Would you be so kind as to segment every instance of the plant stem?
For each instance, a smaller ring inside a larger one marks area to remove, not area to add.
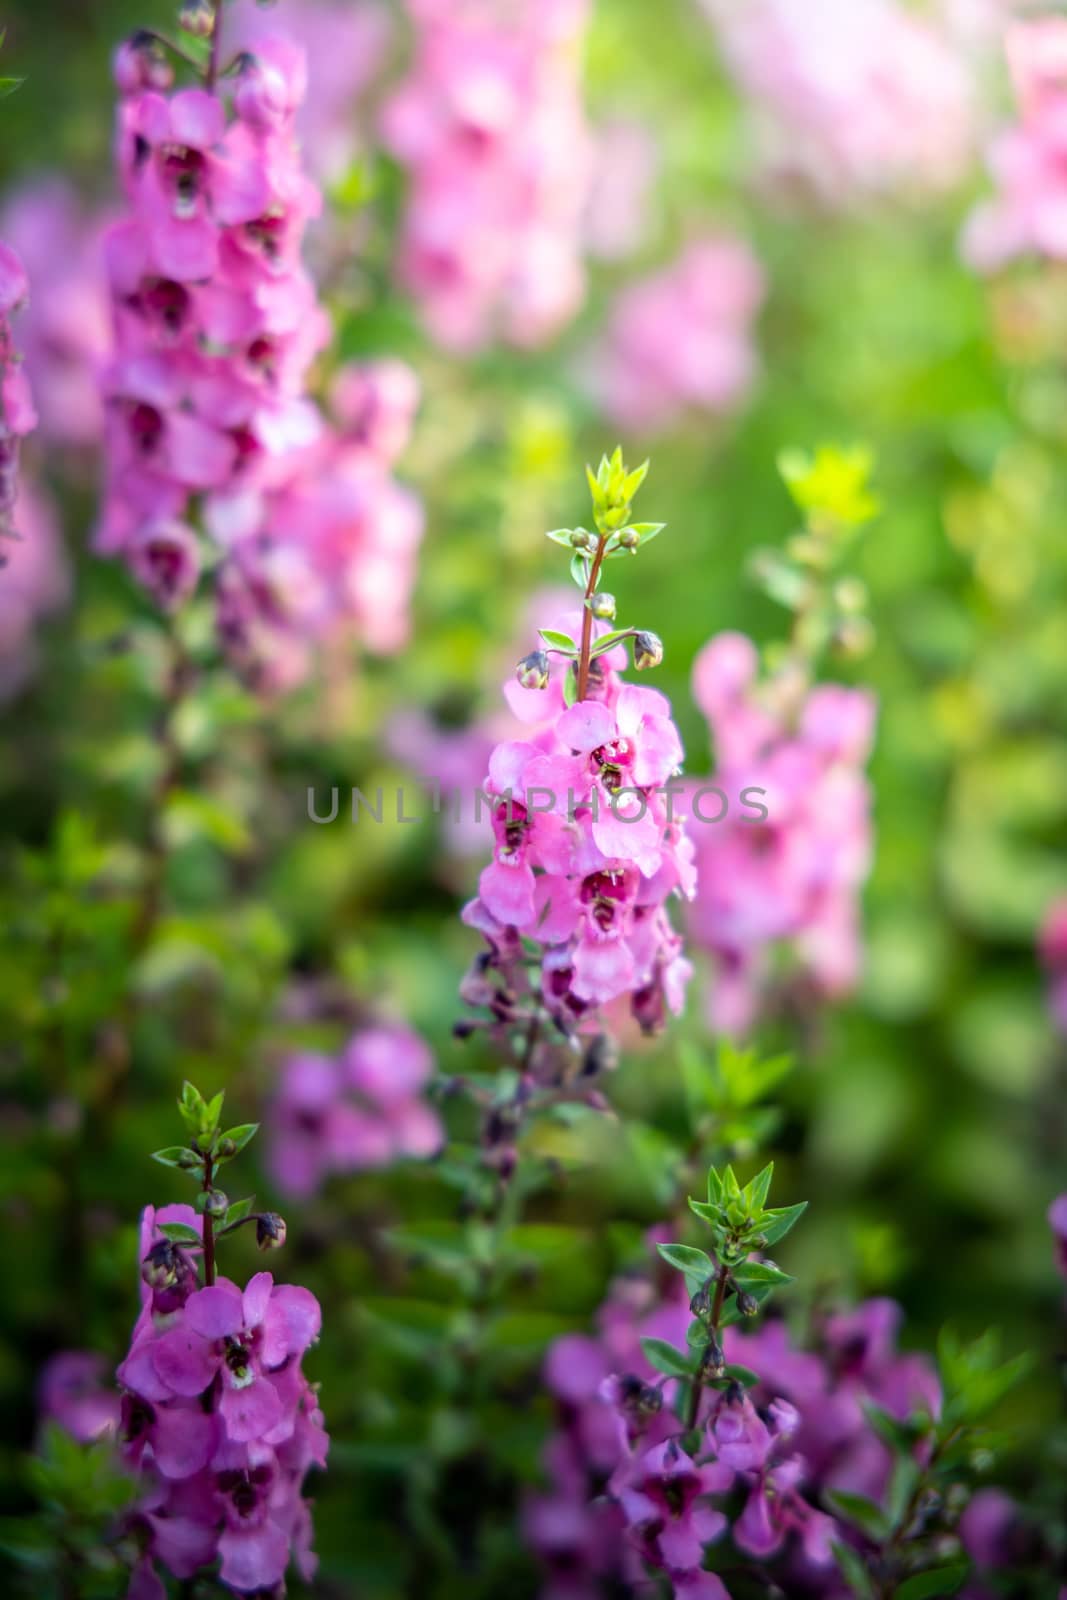
[[[589,603],[596,589],[609,535],[602,533],[598,537],[598,545],[594,555],[584,596],[582,625],[577,680],[577,701],[585,700],[587,693],[592,643],[592,628],[593,618]]]
[[[213,23],[211,37],[211,48],[206,78],[206,86],[209,92],[214,92],[216,87],[220,64],[221,38],[222,0],[214,0],[213,9]]]
[[[205,1286],[214,1285],[216,1278],[214,1220],[209,1210],[205,1210],[203,1217],[203,1253]],[[204,1158],[203,1193],[211,1195],[213,1186],[213,1165],[210,1156]]]
[[[709,1319],[710,1346],[712,1342],[721,1347],[720,1332],[720,1323],[729,1273],[725,1264],[720,1263],[717,1274],[715,1291]],[[692,1380],[690,1389],[686,1419],[686,1431],[692,1430],[697,1424],[702,1388],[700,1372]]]

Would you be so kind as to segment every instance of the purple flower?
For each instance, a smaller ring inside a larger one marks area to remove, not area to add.
[[[183,1221],[190,1208],[174,1207],[157,1214],[150,1207],[142,1223],[142,1308],[128,1354],[117,1372],[122,1389],[121,1439],[123,1457],[144,1486],[135,1514],[147,1552],[135,1572],[130,1592],[149,1600],[163,1592],[154,1565],[159,1562],[177,1579],[191,1578],[220,1560],[220,1581],[240,1594],[271,1590],[281,1584],[291,1559],[307,1580],[314,1574],[310,1517],[300,1491],[309,1468],[325,1465],[328,1442],[317,1398],[302,1370],[302,1357],[319,1335],[321,1317],[317,1300],[304,1288],[275,1284],[270,1273],[256,1273],[243,1291],[225,1278],[199,1288],[191,1252],[173,1247],[158,1230],[159,1221]]]
[[[421,1096],[434,1068],[430,1052],[418,1035],[401,1026],[380,1026],[356,1032],[338,1059],[308,1052],[293,1056],[284,1064],[268,1118],[269,1162],[273,1178],[284,1193],[301,1199],[315,1192],[328,1176],[384,1166],[401,1157],[426,1158],[440,1149],[443,1133],[439,1119]]]

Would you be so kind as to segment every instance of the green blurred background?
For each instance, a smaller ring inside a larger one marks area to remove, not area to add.
[[[1063,1337],[1044,1210],[1066,1182],[1067,1058],[1047,1019],[1033,941],[1044,909],[1067,885],[1067,380],[1051,306],[1022,275],[989,290],[959,264],[957,231],[983,180],[926,206],[884,203],[848,217],[774,208],[750,180],[743,121],[706,27],[685,0],[599,0],[590,37],[587,96],[594,116],[624,107],[662,140],[662,169],[639,267],[666,258],[694,214],[736,225],[757,247],[771,284],[758,335],[763,374],[743,416],[715,427],[698,420],[664,438],[624,440],[630,457],[653,456],[641,510],[670,528],[616,584],[621,611],[662,634],[668,654],[656,682],[673,696],[692,773],[710,769],[706,730],[687,692],[693,654],[723,626],[772,642],[788,622],[746,575],[749,552],[790,534],[794,517],[774,464],[784,446],[861,441],[873,447],[882,512],[856,547],[877,640],[867,658],[832,671],[874,688],[881,704],[873,773],[877,851],[865,905],[867,968],[861,991],[800,1038],[772,1029],[760,1043],[797,1052],[775,1141],[779,1200],[811,1199],[788,1259],[804,1297],[889,1292],[907,1308],[906,1343],[928,1345],[945,1319],[972,1333],[992,1323],[1039,1359],[1007,1413],[1026,1486],[1028,1447],[1058,1400],[1052,1358]],[[401,469],[426,500],[414,646],[398,659],[366,663],[327,695],[306,690],[268,718],[223,676],[202,694],[184,735],[193,805],[174,836],[166,918],[132,980],[147,1000],[136,1029],[136,1070],[114,1115],[93,1101],[101,1031],[128,984],[124,907],[152,774],[150,728],[162,667],[156,619],[123,575],[86,554],[93,486],[59,483],[77,579],[75,607],[48,630],[41,672],[5,713],[0,776],[5,826],[0,1091],[5,1107],[0,1199],[7,1270],[0,1319],[0,1395],[11,1420],[0,1465],[9,1510],[29,1504],[23,1460],[34,1434],[33,1374],[49,1351],[76,1344],[117,1355],[134,1315],[136,1218],[143,1203],[185,1198],[179,1176],[151,1166],[146,1152],[172,1140],[171,1099],[183,1077],[227,1090],[234,1121],[252,1117],[287,1044],[344,1037],[341,1027],[302,1028],[278,1017],[280,996],[296,979],[336,979],[426,1032],[447,1075],[473,1060],[451,1037],[456,985],[476,943],[456,915],[480,863],[446,858],[433,828],[309,826],[306,786],[394,783],[401,774],[384,741],[394,713],[413,703],[453,720],[492,711],[522,632],[529,592],[564,575],[541,530],[582,520],[584,462],[615,442],[574,381],[591,331],[632,264],[595,268],[580,322],[547,352],[456,361],[431,350],[387,280],[401,179],[368,147],[350,220],[354,252],[334,293],[338,352],[403,354],[425,385],[417,438]],[[326,1336],[311,1362],[335,1441],[332,1473],[315,1488],[324,1593],[409,1594],[414,1549],[430,1594],[474,1593],[439,1551],[450,1471],[484,1475],[483,1500],[499,1516],[481,1593],[524,1593],[530,1580],[513,1548],[514,1491],[500,1457],[531,1479],[546,1411],[529,1376],[531,1358],[552,1334],[584,1324],[616,1267],[669,1202],[686,1127],[679,1052],[710,1049],[695,996],[678,1028],[629,1052],[612,1094],[632,1119],[617,1137],[556,1125],[538,1134],[569,1178],[532,1196],[514,1245],[529,1258],[490,1337],[515,1379],[472,1416],[460,1400],[480,1380],[476,1338],[449,1272],[387,1245],[402,1227],[445,1244],[459,1231],[458,1191],[437,1168],[354,1179],[290,1218],[285,1274],[315,1287],[327,1308]],[[3,107],[0,189],[60,166],[88,196],[107,202],[113,43],[137,23],[172,21],[166,3],[7,0],[5,67],[28,81]],[[58,927],[64,944],[65,992],[50,991]],[[455,1108],[456,1137],[470,1139],[473,1122]]]

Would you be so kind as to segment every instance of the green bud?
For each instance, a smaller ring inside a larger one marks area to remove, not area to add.
[[[577,550],[587,550],[592,548],[595,543],[593,536],[584,528],[579,528],[572,531],[570,537],[570,544]]]
[[[594,617],[599,620],[614,621],[616,614],[616,602],[614,596],[606,592],[601,592],[594,595],[589,602],[589,607]]]
[[[220,1190],[212,1190],[204,1195],[202,1208],[204,1213],[213,1218],[218,1218],[224,1216],[229,1207],[228,1197]]]
[[[636,551],[640,544],[640,536],[633,528],[627,528],[619,535],[619,543],[620,547],[629,551]]]

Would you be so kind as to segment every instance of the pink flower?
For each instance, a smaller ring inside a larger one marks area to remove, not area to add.
[[[1067,1194],[1062,1194],[1053,1201],[1048,1212],[1048,1220],[1055,1236],[1056,1256],[1057,1264],[1062,1275],[1067,1279]]]
[[[821,0],[816,14],[804,0],[750,0],[742,7],[725,0],[700,0],[719,41],[727,67],[746,96],[752,112],[754,143],[766,171],[786,189],[802,185],[822,204],[839,209],[860,203],[870,194],[942,191],[965,174],[973,137],[973,110],[970,87],[959,49],[942,25],[914,14],[901,0]]]
[[[108,310],[100,243],[101,221],[84,213],[72,185],[55,175],[25,185],[11,196],[0,219],[0,229],[22,257],[34,291],[21,320],[21,342],[39,416],[40,431],[47,443],[79,448],[98,445],[104,424],[99,382],[100,370],[109,346]]]
[[[651,1032],[662,1024],[664,1010],[680,1010],[688,969],[665,907],[669,896],[693,894],[692,850],[671,784],[684,753],[665,698],[656,691],[622,682],[618,676],[620,649],[595,658],[590,699],[566,707],[558,675],[545,690],[506,690],[513,712],[547,718],[529,739],[499,743],[491,755],[485,791],[491,802],[495,855],[480,877],[478,897],[464,909],[464,919],[484,933],[492,949],[491,963],[505,972],[516,940],[524,937],[540,952],[542,997],[558,1026],[569,1033],[604,1005],[627,996],[635,1016]],[[559,625],[576,637],[581,618],[564,615]]]
[[[316,1299],[304,1288],[276,1284],[269,1273],[256,1273],[243,1292],[226,1278],[199,1288],[192,1254],[161,1236],[158,1224],[196,1218],[189,1207],[147,1211],[142,1225],[143,1303],[129,1352],[117,1372],[122,1389],[122,1453],[144,1487],[134,1518],[142,1527],[147,1550],[130,1592],[147,1596],[160,1592],[154,1563],[159,1562],[177,1579],[189,1579],[221,1559],[220,1581],[241,1594],[280,1586],[292,1558],[306,1580],[314,1573],[308,1513],[300,1489],[311,1465],[324,1466],[328,1444],[316,1397],[301,1369],[302,1358],[318,1336],[322,1320]]]
[[[0,554],[5,560],[0,572],[0,702],[18,693],[34,671],[37,661],[36,631],[44,620],[67,607],[70,596],[70,571],[54,504],[39,485],[24,473],[19,486],[18,510],[19,538],[0,541]]]
[[[305,1053],[291,1057],[283,1067],[268,1121],[270,1170],[281,1192],[302,1199],[314,1193],[330,1175],[384,1166],[401,1157],[425,1158],[438,1152],[444,1135],[439,1120],[421,1097],[434,1065],[428,1048],[416,1034],[398,1025],[364,1029],[353,1036],[339,1058]]]
[[[1038,954],[1046,975],[1048,986],[1047,994],[1049,1011],[1053,1022],[1060,1033],[1067,1034],[1067,898],[1055,901],[1048,909],[1038,937]]]
[[[543,343],[576,312],[585,292],[579,251],[589,172],[589,144],[579,94],[580,40],[587,8],[584,0],[523,0],[505,9],[484,0],[408,0],[417,39],[412,72],[387,102],[383,120],[384,141],[409,172],[409,191],[398,265],[400,280],[415,298],[428,331],[442,344],[461,351],[482,347],[495,334],[524,347]]]
[[[21,358],[14,345],[11,318],[27,301],[29,290],[28,281],[20,259],[9,246],[0,241],[0,538],[11,532],[11,515],[16,499],[20,441],[36,427],[37,417]]]
[[[970,216],[963,237],[963,253],[972,266],[983,272],[995,271],[1023,253],[1061,261],[1067,254],[1067,228],[1064,221],[1065,187],[1062,166],[1064,113],[1067,106],[1067,20],[1051,17],[1012,23],[1005,37],[1006,49],[1020,109],[1020,122],[1001,131],[990,147],[988,162],[996,191],[993,198],[980,204]]]
[[[118,1393],[106,1383],[104,1358],[88,1351],[62,1351],[51,1357],[42,1370],[38,1385],[38,1406],[42,1420],[53,1420],[80,1443],[90,1443],[102,1438],[115,1436],[119,1426],[120,1404]]]
[[[606,415],[631,431],[661,431],[673,427],[687,411],[719,415],[736,410],[751,389],[757,366],[752,340],[753,324],[764,294],[763,272],[747,245],[727,235],[711,235],[691,242],[671,266],[621,291],[613,306],[600,344],[590,357],[593,390]]]
[[[691,936],[715,959],[715,977],[709,996],[709,1018],[717,1030],[746,1032],[768,999],[772,961],[778,953],[788,955],[798,983],[823,998],[844,995],[857,983],[860,965],[858,897],[870,865],[870,792],[862,769],[873,737],[875,706],[867,692],[823,684],[807,690],[784,679],[759,681],[756,648],[740,634],[716,635],[697,656],[693,671],[694,696],[709,720],[717,767],[709,785],[694,780],[689,791],[699,888],[688,919]]]

